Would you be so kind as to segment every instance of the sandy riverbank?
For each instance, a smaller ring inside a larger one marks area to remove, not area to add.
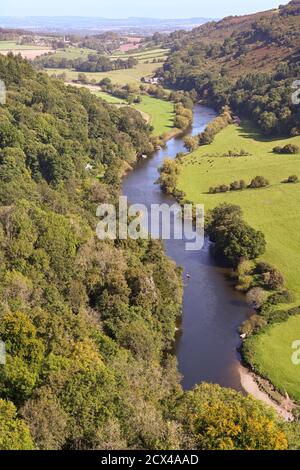
[[[258,386],[256,375],[241,365],[239,370],[240,374],[241,382],[242,386],[247,393],[251,395],[255,398],[274,408],[280,416],[284,418],[287,422],[293,420],[293,416],[291,412],[294,406],[292,402],[287,398],[282,397],[282,403],[280,404],[274,400],[264,391]]]

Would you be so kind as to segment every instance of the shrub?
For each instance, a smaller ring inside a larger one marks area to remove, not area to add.
[[[230,188],[226,184],[222,184],[222,185],[215,187],[210,187],[209,189],[209,193],[211,194],[224,193],[228,192]]]
[[[235,287],[236,290],[242,292],[247,292],[250,288],[252,284],[253,280],[253,277],[250,275],[244,275],[246,276],[241,276],[238,283]]]
[[[262,261],[261,261],[256,264],[255,271],[256,274],[262,274],[269,271],[271,268],[272,270],[272,265],[269,263]]]
[[[267,288],[271,290],[276,290],[281,289],[284,285],[284,278],[280,271],[275,268],[273,268],[267,272],[266,271],[263,275],[263,281],[266,287]]]
[[[253,271],[254,265],[252,261],[246,260],[242,260],[239,264],[237,268],[237,273],[238,283],[236,286],[236,290],[240,291],[245,292],[249,290],[252,284],[253,280],[253,276],[251,275]]]
[[[263,317],[261,315],[255,314],[248,319],[243,323],[240,329],[240,332],[249,336],[257,332],[263,327],[267,325],[267,320]]]
[[[277,146],[273,148],[273,153],[280,154],[298,154],[300,150],[298,146],[293,144],[288,144],[283,147]]]
[[[248,292],[246,297],[249,304],[251,306],[257,310],[259,310],[266,301],[267,299],[267,294],[265,290],[259,287],[255,287]]]
[[[269,316],[268,321],[269,324],[280,323],[284,322],[285,321],[289,318],[289,311],[283,310],[279,310],[274,312]]]
[[[253,155],[243,149],[242,148],[239,152],[237,151],[230,150],[222,155],[224,157],[242,157],[251,156]]]
[[[290,291],[286,290],[283,291],[278,293],[275,293],[273,294],[269,297],[268,302],[272,305],[276,305],[281,304],[290,303],[294,302],[294,296]]]
[[[175,199],[179,202],[181,202],[185,199],[186,195],[186,193],[185,192],[181,190],[175,189],[172,194]]]
[[[299,181],[299,179],[297,175],[292,175],[290,176],[285,180],[282,182],[287,184],[292,183],[298,183]]]
[[[187,136],[186,138],[185,136],[184,143],[185,147],[190,151],[193,151],[197,149],[199,145],[199,138],[196,136]]]
[[[261,188],[269,186],[269,181],[265,178],[262,176],[256,176],[251,182],[249,186],[249,188],[253,188],[253,189],[257,188]]]
[[[246,260],[242,260],[239,264],[237,269],[238,277],[240,277],[251,274],[253,270],[254,266],[254,264],[252,261]]]
[[[221,193],[224,193],[229,191],[229,187],[225,184],[223,184],[219,186],[219,189]]]
[[[235,181],[230,184],[230,190],[232,191],[243,190],[247,188],[247,185],[244,180],[239,180],[241,181]]]
[[[234,182],[230,184],[230,189],[231,191],[235,191],[240,189],[240,183],[238,181],[234,181]]]
[[[280,271],[270,264],[266,262],[259,262],[256,266],[255,273],[259,275],[260,275],[262,281],[264,285],[267,289],[274,290],[282,289],[284,285],[284,278]]]

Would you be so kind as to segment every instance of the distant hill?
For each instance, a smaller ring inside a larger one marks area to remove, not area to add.
[[[300,0],[295,0],[284,6],[271,10],[243,16],[231,16],[218,21],[209,22],[188,32],[182,32],[179,38],[177,32],[170,36],[173,40],[173,48],[183,53],[185,49],[189,48],[191,54],[201,59],[203,49],[207,51],[204,55],[206,70],[219,71],[224,67],[230,67],[230,77],[243,75],[247,71],[259,70],[268,71],[273,70],[283,61],[294,61],[299,56],[300,44]]]
[[[195,27],[204,24],[212,19],[200,18],[173,19],[138,18],[134,17],[126,19],[113,19],[89,17],[36,17],[0,17],[0,27],[7,28],[16,28],[34,31],[45,32],[68,33],[78,33],[93,34],[99,31],[105,31],[109,30],[116,31],[121,31],[125,33],[150,34],[154,32],[171,32],[179,29],[190,30]]]
[[[228,17],[220,21],[211,22],[196,28],[189,32],[178,31],[171,34],[164,40],[172,51],[160,74],[167,87],[188,90],[195,89],[200,98],[207,100],[218,108],[228,104],[237,112],[254,119],[264,132],[269,133],[298,135],[300,128],[299,108],[291,103],[291,83],[300,78],[300,0],[295,0],[277,9],[239,17]]]

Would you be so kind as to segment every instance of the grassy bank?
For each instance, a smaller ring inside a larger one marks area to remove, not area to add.
[[[154,129],[153,134],[160,136],[166,133],[170,133],[174,127],[174,119],[175,115],[174,110],[174,104],[171,102],[158,99],[144,95],[142,99],[141,103],[135,105],[136,108],[150,116],[150,122]]]
[[[293,174],[300,175],[300,155],[276,155],[272,153],[273,147],[293,143],[300,146],[300,137],[277,140],[261,135],[248,122],[239,127],[232,125],[217,135],[213,144],[199,148],[184,159],[178,185],[179,189],[185,191],[187,199],[204,204],[207,211],[222,202],[237,204],[242,207],[245,218],[250,225],[264,233],[267,241],[267,250],[263,258],[276,266],[284,275],[288,288],[294,292],[297,305],[300,301],[300,184],[282,184],[281,181]],[[300,402],[300,389],[299,368],[291,363],[291,343],[300,338],[300,317],[294,317],[284,323],[271,327],[267,333],[250,338],[253,344],[253,363],[260,372],[267,377],[279,388],[286,391]],[[221,194],[207,194],[210,187],[230,183],[236,180],[244,179],[247,183],[257,175],[262,175],[270,181],[270,186],[266,188],[232,192]],[[252,155],[244,157],[221,157],[230,150],[239,152],[241,148]]]
[[[174,128],[174,119],[175,115],[174,110],[174,104],[171,102],[154,98],[143,94],[141,103],[136,104],[132,106],[139,110],[145,117],[149,118],[149,121],[154,128],[153,135],[160,136],[164,134],[169,134]],[[126,101],[103,92],[99,92],[95,94],[100,97],[106,101],[111,104],[122,105],[127,105]]]

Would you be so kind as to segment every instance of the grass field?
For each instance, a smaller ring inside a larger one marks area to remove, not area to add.
[[[174,125],[174,106],[172,102],[162,100],[151,97],[146,95],[142,97],[142,102],[138,104],[132,106],[139,110],[143,114],[145,115],[145,118],[149,117],[149,120],[154,129],[153,134],[159,136],[165,133],[169,133],[173,129]],[[126,101],[122,101],[121,99],[117,98],[105,93],[99,92],[95,94],[108,102],[112,104],[126,104]]]
[[[70,59],[71,60],[79,58],[87,58],[91,54],[96,54],[96,51],[91,49],[83,48],[72,47],[64,49],[58,50],[55,53],[55,57],[62,58]]]
[[[13,41],[0,41],[0,51],[6,50],[4,51],[11,50],[41,50],[45,49],[45,46],[25,45],[20,45]]]
[[[110,104],[123,105],[128,103],[124,100],[120,98],[115,97],[107,93],[103,92],[96,92],[95,95],[101,98]]]
[[[118,51],[109,56],[110,60],[123,59],[127,59],[130,57],[136,58],[141,65],[147,61],[151,61],[154,59],[165,60],[167,56],[168,50],[166,49],[151,49],[143,51],[133,51],[126,53]],[[97,54],[96,50],[86,48],[70,47],[69,48],[57,50],[54,54],[57,58],[63,58],[71,60],[79,58],[87,58],[91,54]],[[15,44],[14,42],[9,44]],[[17,49],[19,47],[14,47]],[[1,41],[0,46],[1,48]]]
[[[146,64],[140,63],[135,67],[131,69],[123,70],[119,70],[107,72],[91,73],[85,73],[89,80],[95,80],[98,82],[107,77],[111,79],[113,83],[118,84],[139,83],[142,77],[151,76],[153,75],[159,66],[159,64]],[[60,74],[65,73],[68,80],[73,80],[78,78],[78,72],[72,70],[66,69],[51,69],[44,69],[49,75],[55,74],[59,75]]]
[[[252,364],[257,372],[266,377],[284,394],[288,392],[289,396],[300,403],[300,366],[294,365],[292,361],[292,355],[295,351],[292,347],[293,342],[300,339],[300,317],[291,317],[288,321],[273,326],[263,334],[254,336],[247,340],[252,343],[254,354]]]
[[[134,106],[142,112],[150,116],[150,122],[154,129],[153,134],[159,136],[165,133],[169,133],[174,126],[174,106],[172,102],[162,100],[158,99],[148,96],[142,96],[142,102]]]
[[[219,134],[212,145],[202,147],[185,158],[179,180],[178,187],[186,192],[187,199],[204,204],[207,211],[222,202],[233,203],[242,206],[245,218],[251,225],[265,234],[267,242],[267,250],[263,258],[278,267],[285,276],[287,287],[295,293],[296,303],[300,303],[300,184],[281,184],[282,180],[293,174],[300,175],[300,155],[274,155],[271,149],[276,145],[282,146],[290,142],[300,146],[300,137],[281,140],[273,140],[260,134],[246,122],[242,127],[230,126]],[[270,329],[268,334],[254,337],[255,345],[255,364],[260,364],[260,371],[271,379],[273,383],[285,389],[293,396],[297,385],[298,389],[297,397],[300,401],[300,367],[291,365],[291,342],[300,338],[300,315]],[[230,183],[236,180],[243,179],[248,182],[257,175],[262,175],[270,181],[270,187],[263,189],[248,189],[242,192],[231,192],[223,194],[208,194],[209,187]],[[253,155],[248,157],[227,158],[219,156],[231,150],[241,150],[242,148]]]
[[[169,51],[168,49],[161,49],[157,48],[159,49],[151,49],[143,51],[135,51],[129,52],[125,54],[121,52],[115,52],[111,57],[112,59],[133,57],[137,59],[140,63],[144,63],[146,61],[150,61],[154,59],[156,59],[165,60]]]

